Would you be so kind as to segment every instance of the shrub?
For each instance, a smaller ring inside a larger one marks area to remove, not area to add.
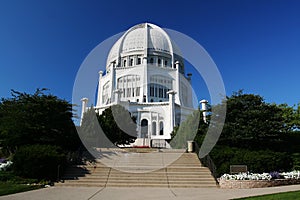
[[[1,173],[0,171],[0,182],[5,182],[10,180],[14,180],[15,179],[15,175],[11,172],[6,172],[2,171]]]
[[[290,155],[286,153],[282,152],[275,152],[268,150],[262,150],[256,151],[238,148],[232,148],[225,146],[217,146],[211,151],[211,156],[217,168],[217,172],[219,176],[222,174],[229,173],[230,165],[238,165],[240,164],[247,165],[249,171],[255,173],[259,173],[277,171],[288,171],[292,169],[293,165],[293,161]]]
[[[294,170],[300,170],[300,153],[293,153],[292,156],[293,161],[294,165],[294,167],[293,165]]]
[[[15,154],[13,158],[13,169],[16,174],[28,178],[36,178],[40,180],[42,179],[53,180],[57,178],[57,173],[58,165],[63,165],[65,160],[65,156],[58,147],[47,145],[32,145],[28,146],[24,146],[18,149]]]

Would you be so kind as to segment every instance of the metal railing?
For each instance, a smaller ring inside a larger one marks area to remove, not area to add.
[[[195,142],[194,141],[195,152],[197,155],[202,164],[210,170],[212,175],[214,178],[216,182],[217,183],[218,183],[217,176],[217,172],[216,167],[213,161],[209,155],[208,153],[205,157],[201,158],[199,157],[199,153],[200,149],[197,143]]]

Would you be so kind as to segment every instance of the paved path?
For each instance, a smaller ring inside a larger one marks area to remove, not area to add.
[[[208,200],[212,199],[215,200],[223,200],[251,196],[274,193],[300,190],[300,185],[292,185],[290,186],[273,187],[267,188],[245,189],[229,189],[207,188],[168,188],[139,188],[135,187],[129,188],[115,188],[79,187],[54,187],[37,190],[0,197],[0,200],[71,200],[142,200],[154,200],[152,199],[161,200],[197,200],[201,199]]]

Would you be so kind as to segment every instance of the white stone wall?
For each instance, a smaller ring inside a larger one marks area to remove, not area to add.
[[[192,92],[190,82],[185,76],[184,66],[180,51],[171,40],[164,30],[155,25],[145,23],[133,27],[126,32],[115,44],[109,53],[107,61],[106,72],[99,72],[98,93],[96,108],[97,112],[102,113],[102,111],[110,106],[118,103],[122,105],[138,118],[138,125],[141,125],[141,121],[145,118],[148,122],[148,137],[155,139],[170,139],[170,134],[176,124],[180,124],[193,111],[192,104]],[[168,91],[174,91],[174,101],[169,99]],[[160,131],[161,125],[163,122],[163,136]]]

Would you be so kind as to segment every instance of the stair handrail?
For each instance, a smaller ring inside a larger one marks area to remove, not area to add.
[[[210,171],[216,182],[217,183],[219,183],[217,177],[218,179],[217,174],[217,169],[214,163],[209,154],[208,153],[205,157],[201,158],[200,159],[199,153],[200,149],[198,144],[196,143],[198,142],[194,142],[195,152],[196,153],[198,158],[205,167],[209,168]]]

